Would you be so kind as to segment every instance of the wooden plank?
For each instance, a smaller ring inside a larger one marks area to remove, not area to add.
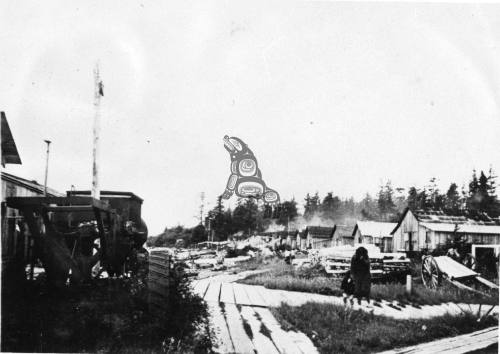
[[[247,294],[252,306],[261,306],[265,307],[268,306],[267,304],[257,291],[258,286],[246,285],[243,287]]]
[[[208,304],[208,310],[210,314],[210,321],[216,335],[216,348],[211,348],[217,353],[234,353],[235,351],[230,335],[226,320],[222,312],[220,306],[216,303],[212,302]]]
[[[241,315],[244,320],[250,325],[252,332],[253,336],[252,341],[257,352],[259,353],[280,354],[271,339],[263,334],[261,331],[262,322],[257,318],[255,313],[251,306],[242,306],[241,311]]]
[[[258,291],[263,293],[261,294],[265,296],[268,306],[273,307],[279,307],[283,301],[286,303],[286,299],[283,297],[282,292],[284,291],[273,289],[259,288]]]
[[[461,264],[446,256],[441,256],[434,258],[441,272],[445,273],[451,278],[461,278],[475,276],[479,274]]]
[[[251,303],[245,290],[244,289],[244,285],[242,284],[237,283],[233,283],[233,288],[235,299],[236,304],[245,305],[250,305]]]
[[[498,289],[499,287],[495,283],[491,282],[486,279],[483,278],[479,276],[477,276],[476,279],[482,283],[493,289]]]
[[[243,322],[240,314],[235,304],[226,303],[224,307],[225,315],[231,339],[236,353],[255,354],[255,348],[252,341],[248,336],[243,326]]]
[[[204,300],[208,302],[219,302],[219,297],[220,293],[221,283],[211,282],[209,285],[204,297]]]
[[[283,353],[292,354],[300,354],[302,353],[298,347],[294,345],[293,341],[289,338],[288,333],[283,330],[278,322],[271,313],[269,309],[265,308],[259,308],[257,307],[253,309],[260,317],[263,324],[267,327],[270,332],[271,338],[274,344],[277,348],[279,352]]]
[[[204,297],[210,282],[206,280],[201,280],[195,285],[197,286],[193,289],[194,293],[198,295],[199,296]]]
[[[234,292],[233,288],[233,284],[229,283],[222,283],[221,288],[220,298],[220,302],[227,303],[236,303],[235,300]]]
[[[409,347],[390,350],[379,354],[409,354],[440,353],[455,354],[466,353],[474,350],[481,349],[498,342],[498,327],[491,327],[487,329],[462,335],[438,340]]]

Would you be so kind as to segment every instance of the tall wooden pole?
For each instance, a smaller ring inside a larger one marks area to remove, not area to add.
[[[103,86],[102,82],[100,78],[99,68],[99,64],[97,61],[94,71],[95,90],[94,101],[94,105],[95,111],[93,129],[93,158],[92,191],[92,197],[96,199],[100,199],[99,176],[99,160],[100,118],[100,106],[101,98],[103,95]]]
[[[49,140],[44,140],[47,145],[46,156],[45,176],[44,183],[44,196],[47,196],[47,186],[48,174],[49,156],[49,148],[51,141]]]

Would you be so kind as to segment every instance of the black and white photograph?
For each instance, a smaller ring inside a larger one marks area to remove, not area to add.
[[[500,192],[500,2],[345,1],[233,1],[225,0],[183,1],[133,0],[122,1],[4,0],[0,4],[1,228],[0,351],[19,353],[121,353],[352,354],[499,353]]]

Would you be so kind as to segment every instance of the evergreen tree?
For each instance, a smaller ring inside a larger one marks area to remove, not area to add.
[[[304,209],[304,217],[307,218],[311,215],[312,215],[311,210],[311,198],[309,193],[307,193],[307,194],[304,200],[305,200]]]
[[[234,210],[232,218],[236,231],[242,231],[247,234],[251,234],[257,230],[258,223],[257,222],[258,206],[254,198],[240,199],[238,200],[238,204]]]
[[[341,205],[341,201],[339,197],[335,196],[333,196],[333,192],[329,192],[324,198],[321,204],[320,209],[322,213],[322,216],[328,219],[332,219],[333,220],[339,217]]]
[[[297,205],[296,201],[293,199],[290,201],[283,201],[285,202],[279,204],[279,210],[280,210],[277,223],[281,225],[288,225],[289,222],[292,221],[298,216]]]
[[[458,187],[455,183],[451,183],[451,184],[446,194],[446,196],[444,206],[444,210],[455,215],[459,215],[461,210],[461,200],[460,195],[458,191]]]
[[[416,210],[421,208],[421,206],[419,203],[419,191],[416,187],[412,186],[413,187],[410,187],[408,191],[408,195],[407,199],[408,207],[412,210]]]
[[[390,181],[386,182],[385,186],[381,186],[378,195],[378,205],[380,216],[385,220],[391,219],[395,212],[395,205],[393,199],[394,192]]]
[[[493,217],[497,217],[500,216],[500,202],[496,194],[496,180],[497,176],[494,173],[493,169],[490,167],[489,171],[487,189],[488,194],[489,198],[488,214]]]
[[[207,234],[204,226],[201,223],[197,225],[197,226],[193,228],[191,236],[191,242],[195,244],[201,242],[206,241],[207,239]]]
[[[377,202],[373,199],[369,193],[366,193],[365,197],[363,199],[359,204],[360,213],[363,220],[376,220],[378,216],[378,209]]]

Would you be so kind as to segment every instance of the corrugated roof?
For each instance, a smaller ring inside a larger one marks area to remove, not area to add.
[[[1,176],[2,180],[8,181],[17,185],[25,188],[32,191],[43,195],[44,191],[44,186],[38,183],[34,180],[29,180],[7,173],[2,171]],[[57,191],[51,188],[47,187],[47,194],[50,196],[64,196],[64,194]]]
[[[365,236],[380,237],[391,237],[392,230],[396,227],[397,223],[380,222],[372,221],[358,221],[354,230],[353,233],[355,232],[357,227],[360,231],[361,235]]]
[[[432,223],[422,222],[421,225],[433,231],[442,232],[448,232],[452,233],[456,230],[457,233],[476,234],[496,234],[500,235],[500,226],[496,225],[489,225],[467,224],[463,224],[441,223]]]
[[[460,225],[464,224],[471,225],[494,226],[500,226],[500,218],[493,218],[484,213],[485,212],[465,215],[454,215],[438,210],[411,210],[407,207],[404,211],[397,224],[390,234],[394,234],[406,217],[407,213],[410,212],[415,216],[420,223],[433,224],[450,224],[454,226],[455,224]],[[446,225],[444,228],[447,229]]]

